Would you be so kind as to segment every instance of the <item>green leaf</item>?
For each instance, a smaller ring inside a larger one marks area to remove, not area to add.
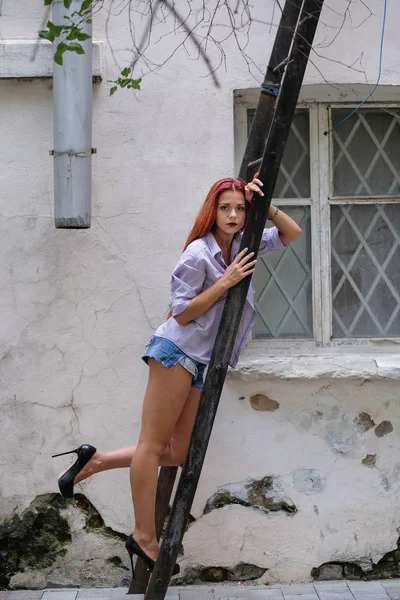
[[[92,24],[92,19],[87,19],[86,22],[88,24]]]
[[[127,86],[130,82],[129,78],[124,80],[123,79],[120,83],[121,88],[123,88]]]
[[[67,9],[69,9],[71,5],[72,1],[73,0],[64,0],[64,7]]]
[[[47,26],[49,30],[54,36],[54,37],[58,37],[61,35],[64,26],[60,26],[56,25],[50,21],[48,21],[47,24]]]
[[[91,38],[91,36],[90,35],[85,33],[81,31],[78,31],[77,34],[76,39],[79,41],[85,41]]]
[[[52,4],[53,0],[44,0],[44,6],[48,6]]]
[[[75,40],[75,39],[79,41],[84,41],[89,40],[91,36],[79,30],[78,28],[74,27],[71,32],[66,39],[69,41]]]
[[[54,56],[54,62],[59,65],[62,66],[63,62],[63,58],[61,53],[56,52]]]
[[[117,91],[118,87],[119,86],[113,86],[110,90],[110,96],[111,96]]]
[[[85,12],[90,8],[92,1],[93,0],[83,0],[79,13],[80,12],[81,14]]]
[[[66,51],[68,48],[66,44],[62,42],[58,44],[57,49],[54,56],[54,60],[57,64],[61,66],[63,63],[63,55]]]
[[[76,35],[78,30],[77,29],[76,27],[73,27],[70,33],[67,37],[66,39],[69,41],[76,39]]]
[[[75,52],[80,55],[86,54],[81,44],[75,42],[71,42],[73,43],[67,45],[67,49],[71,51]]]
[[[132,79],[131,82],[133,88],[139,90],[141,89],[140,86],[142,79],[140,78],[136,80]]]
[[[48,30],[41,30],[43,31],[39,31],[39,36],[41,39],[45,39],[51,42],[54,42],[55,37],[53,33],[52,33]]]
[[[131,68],[129,67],[124,68],[121,72],[121,74],[123,77],[127,77],[131,72]]]

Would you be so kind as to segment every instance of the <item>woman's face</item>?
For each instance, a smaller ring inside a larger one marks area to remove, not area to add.
[[[245,223],[246,217],[246,205],[243,193],[239,191],[227,190],[219,195],[216,217],[216,226],[226,234],[233,235],[242,229]]]

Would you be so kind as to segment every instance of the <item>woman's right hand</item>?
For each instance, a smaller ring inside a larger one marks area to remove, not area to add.
[[[220,280],[228,290],[229,289],[241,281],[245,277],[252,274],[254,271],[257,260],[249,261],[254,255],[254,251],[246,255],[248,248],[245,248],[239,253],[231,264],[227,268]]]

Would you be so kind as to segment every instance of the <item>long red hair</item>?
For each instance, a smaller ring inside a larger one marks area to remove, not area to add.
[[[203,237],[213,229],[216,219],[218,204],[218,200],[221,194],[225,191],[237,191],[242,192],[245,197],[245,181],[239,178],[225,178],[218,181],[213,185],[208,193],[185,243],[183,251],[195,240]],[[246,215],[250,204],[245,198],[246,209]],[[167,315],[168,320],[172,315],[170,310]]]
[[[187,247],[187,246],[195,240],[203,237],[213,229],[216,219],[218,204],[218,200],[221,194],[225,191],[240,191],[245,197],[245,181],[239,178],[225,178],[216,182],[211,188],[197,216],[194,224],[189,234],[184,246],[184,251]],[[250,205],[246,199],[246,213]]]

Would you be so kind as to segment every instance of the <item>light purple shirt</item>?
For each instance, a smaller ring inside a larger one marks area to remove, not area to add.
[[[173,317],[169,319],[158,328],[154,335],[166,338],[171,341],[190,357],[199,362],[205,364],[209,363],[228,291],[224,293],[207,311],[188,323],[182,326],[173,318],[182,313],[189,305],[193,298],[214,284],[217,280],[221,278],[227,268],[220,248],[211,232],[205,236],[192,242],[183,253],[171,276],[170,283],[170,307]],[[230,366],[235,367],[238,361],[240,353],[256,320],[256,314],[253,301],[253,289],[250,285],[230,361]],[[271,252],[285,248],[281,241],[276,227],[264,229],[258,255],[267,254]],[[232,241],[231,250],[231,262],[237,255],[240,247],[241,235],[236,235]]]

